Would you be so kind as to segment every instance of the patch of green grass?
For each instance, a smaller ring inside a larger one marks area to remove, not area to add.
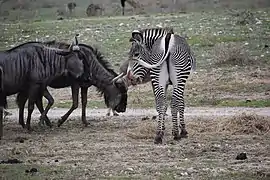
[[[104,102],[105,101],[92,100],[90,101],[88,101],[87,106],[87,108],[106,108],[106,106]],[[70,108],[72,105],[72,101],[71,101],[65,100],[67,101],[57,102],[53,105],[54,107],[63,108]],[[81,107],[81,104],[78,106]]]
[[[250,172],[244,172],[238,171],[240,172],[230,172],[222,173],[218,173],[218,175],[205,177],[201,178],[203,180],[217,179],[222,180],[255,180],[253,179],[260,180],[265,180],[269,179],[269,175],[268,177],[264,176],[261,176],[257,174]]]
[[[197,106],[210,106],[229,107],[250,107],[257,108],[266,107],[270,107],[270,100],[265,99],[263,100],[248,100],[230,99],[222,99],[216,98],[213,96],[206,96],[202,97],[197,97],[187,98],[186,101],[187,105],[190,106],[196,107]]]
[[[50,178],[55,178],[60,179],[58,178],[63,178],[64,173],[64,169],[60,167],[47,166],[33,165],[15,164],[5,165],[1,164],[0,167],[0,179],[7,180],[30,180],[28,179],[35,180],[42,180],[47,178],[52,179]],[[31,168],[35,168],[39,171],[38,172],[32,173],[26,173],[26,170],[30,170]]]
[[[264,107],[270,107],[270,100],[231,100],[227,99],[229,100],[219,100],[217,104],[219,106],[237,107],[257,107],[255,108]]]
[[[190,45],[197,45],[203,47],[213,47],[215,44],[223,42],[223,43],[234,42],[239,42],[247,40],[247,38],[242,36],[213,36],[209,34],[210,35],[199,35],[193,36],[187,40]]]

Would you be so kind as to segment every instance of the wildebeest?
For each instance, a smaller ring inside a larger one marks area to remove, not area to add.
[[[53,79],[49,85],[50,87],[58,89],[59,88],[63,88],[71,86],[72,92],[72,98],[73,102],[72,106],[68,112],[58,121],[58,126],[60,126],[66,121],[69,116],[78,106],[78,99],[79,89],[81,89],[82,115],[82,121],[85,126],[87,126],[86,116],[87,94],[88,88],[93,85],[97,87],[98,91],[102,94],[107,98],[105,102],[107,106],[114,110],[118,112],[125,112],[127,103],[127,88],[125,82],[121,79],[113,79],[118,76],[114,71],[109,62],[105,60],[101,52],[94,48],[85,44],[79,44],[80,49],[86,57],[86,62],[84,62],[84,66],[85,70],[81,77],[77,79],[72,78],[70,75],[64,75]],[[43,42],[46,46],[55,47],[63,49],[67,48],[67,44],[62,42],[51,41],[47,42]],[[50,108],[54,101],[47,88],[43,95],[48,101],[48,105],[45,109]],[[44,120],[46,120],[46,117],[41,118],[41,123],[44,123]]]
[[[67,73],[71,74],[75,78],[79,77],[83,72],[83,63],[75,52],[80,48],[77,46],[70,45],[70,47],[66,50],[55,48],[50,48],[40,44],[29,42],[31,43],[25,43],[3,52],[0,52],[0,65],[2,68],[3,75],[1,80],[3,89],[0,96],[1,98],[1,103],[6,107],[6,97],[17,93],[22,94],[28,94],[28,114],[26,126],[29,131],[31,129],[30,124],[31,119],[31,115],[34,109],[34,105],[37,100],[39,92],[43,92],[47,85],[53,78],[61,75]],[[25,103],[23,104],[18,100],[18,105],[20,110],[19,117],[19,121],[22,126],[25,127],[23,115],[23,111]],[[37,108],[43,108],[41,103]]]
[[[67,5],[67,7],[69,11],[70,15],[72,13],[76,6],[77,6],[75,2],[69,2]]]
[[[140,83],[139,81],[133,82],[132,79],[126,78],[127,71],[128,69],[128,65],[129,61],[127,60],[123,62],[122,63],[120,66],[119,70],[120,74],[118,75],[119,79],[121,77],[125,77],[123,78],[126,83],[127,86],[132,85],[143,84],[147,83],[151,81],[150,74],[150,70],[147,74],[142,80]],[[118,116],[118,112],[117,114],[115,111],[110,108],[109,107],[107,114],[105,115],[110,116],[110,114],[111,110],[112,110],[113,116]],[[107,97],[105,96],[104,95],[105,102],[107,101]]]

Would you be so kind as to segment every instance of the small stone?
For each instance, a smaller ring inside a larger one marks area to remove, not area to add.
[[[37,168],[31,168],[30,171],[32,173],[38,172]]]
[[[128,171],[134,171],[134,169],[132,168],[127,168]]]
[[[247,154],[245,153],[241,153],[237,155],[236,160],[243,160],[247,159]]]
[[[55,162],[59,162],[60,161],[56,159]]]
[[[143,117],[142,120],[143,121],[151,119],[147,116],[145,117]]]

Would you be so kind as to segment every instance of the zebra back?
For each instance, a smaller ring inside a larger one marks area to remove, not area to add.
[[[132,36],[132,38],[136,38],[135,39],[140,41],[143,44],[145,44],[147,49],[150,50],[152,49],[153,45],[157,39],[161,38],[161,37],[165,36],[169,33],[174,34],[173,28],[169,27],[164,27],[166,28],[152,28],[142,29],[138,31],[138,30],[133,31]]]

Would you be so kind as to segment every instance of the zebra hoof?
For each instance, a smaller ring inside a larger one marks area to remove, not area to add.
[[[164,132],[162,131],[158,131],[154,140],[154,144],[162,144],[162,139],[164,135]]]
[[[157,135],[154,140],[154,144],[162,144],[162,137]]]
[[[182,137],[181,136],[179,133],[174,133],[173,136],[174,136],[173,140],[177,141],[181,140]]]
[[[187,138],[188,136],[188,131],[187,133],[186,129],[182,129],[180,135],[181,138]]]

